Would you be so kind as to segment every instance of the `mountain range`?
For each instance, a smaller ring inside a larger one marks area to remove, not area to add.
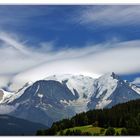
[[[123,103],[132,100],[140,98],[140,88],[133,84],[127,81],[122,80],[119,76],[112,72],[95,79],[91,77],[80,75],[73,75],[69,74],[61,75],[54,75],[50,76],[38,81],[25,83],[25,85],[15,92],[10,92],[3,89],[0,90],[0,108],[8,107],[10,109],[6,113],[2,112],[4,110],[0,109],[0,114],[8,114],[8,115],[28,120],[34,122],[41,123],[49,127],[51,126],[53,122],[58,121],[65,118],[69,118],[73,116],[78,113],[90,110],[91,109],[96,109],[109,108],[119,103]]]

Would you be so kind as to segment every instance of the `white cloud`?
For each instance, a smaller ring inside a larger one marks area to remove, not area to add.
[[[12,47],[13,47],[21,53],[26,54],[24,55],[28,55],[28,52],[25,48],[24,50],[25,46],[20,43],[19,43],[13,39],[8,36],[7,35],[6,33],[2,32],[0,32],[0,40],[4,41],[4,42]]]
[[[32,47],[26,45],[20,42],[17,36],[16,39],[12,36],[8,34],[4,33],[4,38],[0,33],[0,38],[4,43],[1,44],[0,51],[0,80],[3,82],[0,82],[0,86],[3,86],[9,83],[9,78],[11,83],[12,81],[11,89],[17,90],[28,81],[34,81],[42,79],[50,75],[55,74],[82,74],[97,77],[102,74],[113,71],[119,74],[131,74],[140,71],[140,44],[140,40],[128,41],[122,42],[116,41],[114,42],[110,41],[105,43],[97,44],[89,46],[86,46],[82,48],[66,48],[56,51],[53,43],[42,43],[43,45]]]
[[[137,17],[140,17],[140,6],[138,5],[108,5],[102,6],[104,5],[99,5],[97,6],[89,6],[80,11],[76,17],[75,20],[81,23],[82,24],[88,24],[90,23],[94,25],[94,26],[103,25],[108,26],[125,25],[123,26],[130,25],[139,25],[140,21],[140,18]]]
[[[39,63],[42,62],[43,58],[42,55],[38,54],[37,53],[33,54],[33,50],[29,50],[27,46],[22,45],[22,43],[20,43],[12,38],[12,37],[7,34],[3,33],[0,33],[0,40],[4,42],[0,47],[0,74],[19,73],[17,72],[22,71]]]
[[[18,84],[23,83],[29,81],[29,80],[34,81],[38,80],[53,74],[82,74],[90,76],[94,76],[97,77],[102,74],[113,71],[119,74],[127,74],[134,73],[140,71],[140,54],[139,56],[140,51],[139,44],[140,46],[140,41],[130,41],[126,42],[112,44],[108,44],[108,49],[104,46],[107,46],[104,44],[96,45],[99,47],[97,52],[97,48],[94,46],[78,49],[65,50],[59,58],[58,56],[59,59],[55,59],[49,62],[49,61],[46,62],[36,67],[20,73],[14,77],[13,82],[13,83],[17,83],[11,86],[13,86],[13,87],[18,85]],[[102,48],[106,48],[101,50],[101,45],[103,47]],[[56,55],[53,57],[57,58]],[[115,47],[110,47],[113,46]]]

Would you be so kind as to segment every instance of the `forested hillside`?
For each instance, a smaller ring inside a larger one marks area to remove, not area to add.
[[[130,101],[129,102],[121,104],[119,104],[109,109],[89,110],[91,111],[81,113],[76,115],[70,119],[64,119],[58,122],[53,123],[52,127],[50,129],[46,130],[39,130],[37,133],[37,135],[57,135],[59,131],[61,132],[66,129],[75,127],[80,126],[91,125],[96,127],[100,127],[109,130],[107,129],[114,128],[122,128],[121,133],[118,135],[140,135],[140,99],[136,100]],[[82,133],[81,133],[77,134],[76,135],[83,135]],[[76,134],[75,133],[71,133],[71,135],[75,135]],[[111,135],[109,134],[111,133],[107,134],[105,135]],[[66,135],[68,134],[63,134]]]

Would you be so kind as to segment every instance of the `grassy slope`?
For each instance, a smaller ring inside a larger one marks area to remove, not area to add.
[[[83,132],[90,132],[91,134],[95,134],[104,135],[106,131],[106,128],[103,134],[100,134],[100,130],[103,128],[99,127],[94,127],[91,125],[87,125],[85,126],[81,126],[77,127],[69,128],[69,130],[77,130],[75,129],[80,130]],[[122,128],[115,128],[115,131],[119,133],[120,134]],[[65,129],[64,132],[65,133],[68,129]],[[59,131],[57,135],[59,135],[60,132]]]

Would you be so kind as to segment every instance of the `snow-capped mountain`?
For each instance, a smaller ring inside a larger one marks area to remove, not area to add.
[[[70,106],[73,107],[73,108],[75,111],[77,113],[85,111],[89,108],[87,108],[87,104],[89,100],[89,99],[92,95],[93,91],[93,83],[95,79],[92,78],[88,76],[78,75],[71,75],[69,74],[65,75],[55,75],[45,78],[47,80],[53,80],[58,81],[63,84],[64,82],[66,85],[75,96],[75,92],[77,92],[79,97],[78,98],[78,99],[73,101],[69,101]]]
[[[15,94],[16,93],[6,91],[2,89],[0,89],[0,104],[5,102],[5,100],[10,100]]]
[[[75,90],[75,94],[72,93],[65,84],[61,84],[61,83],[57,81],[47,80],[49,81],[43,80],[35,82],[32,86],[31,86],[26,89],[25,91],[20,97],[9,103],[9,105],[16,106],[17,106],[18,103],[18,106],[15,111],[10,114],[11,115],[21,118],[27,119],[36,122],[40,122],[45,124],[48,126],[50,126],[54,120],[55,121],[56,121],[66,117],[73,116],[75,113],[73,109],[69,107],[68,102],[71,101],[78,99],[79,96],[77,92]]]
[[[49,126],[55,121],[59,120],[63,118],[71,117],[77,113],[88,110],[87,108],[87,104],[92,94],[93,90],[93,83],[94,79],[90,77],[79,75],[78,76],[74,75],[66,74],[68,75],[56,75],[50,76],[44,79],[45,80],[38,81],[34,83],[27,86],[25,86],[16,93],[14,97],[13,95],[9,100],[5,100],[5,102],[3,103],[16,107],[16,110],[9,115],[12,115],[21,118],[27,119],[31,121],[38,122],[38,121],[44,123],[48,126]]]
[[[126,81],[121,80],[115,73],[110,73],[102,76],[97,79],[93,79],[93,78],[81,75],[69,75],[71,74],[63,75],[55,75],[44,78],[44,80],[37,81],[34,83],[27,84],[15,94],[9,98],[4,100],[1,103],[8,105],[15,106],[15,110],[10,113],[10,115],[36,122],[40,122],[49,126],[55,121],[62,120],[60,119],[71,117],[77,113],[89,110],[89,109],[110,107],[116,104],[139,98],[140,98],[138,87]]]
[[[28,87],[32,85],[32,84],[33,83],[29,82],[27,83],[21,88],[16,92],[9,92],[11,91],[8,92],[2,89],[0,89],[0,104],[7,104],[13,101],[21,96]]]
[[[138,94],[138,91],[133,89],[130,83],[122,80],[114,73],[110,73],[105,75],[104,75],[94,81],[94,92],[87,106],[91,109],[95,108],[99,109],[100,108],[111,107],[119,103],[128,102],[126,101],[133,100],[139,98],[140,98],[140,94]]]

